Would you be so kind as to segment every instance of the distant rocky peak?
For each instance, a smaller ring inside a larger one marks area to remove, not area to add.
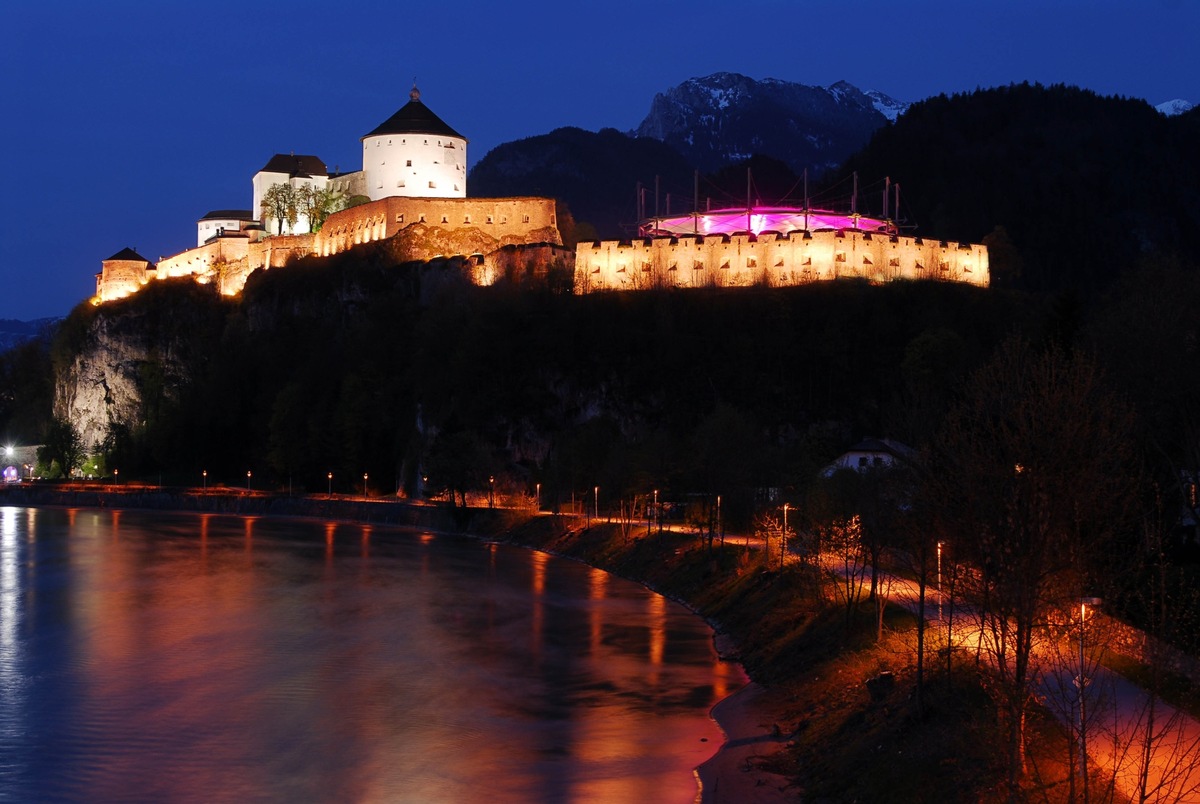
[[[757,153],[780,159],[797,171],[807,168],[822,170],[837,164],[866,143],[873,131],[900,115],[908,106],[882,93],[862,90],[843,80],[824,88],[771,78],[757,80],[737,73],[719,72],[708,76],[693,78],[654,96],[649,113],[634,132],[634,136],[655,138],[672,146],[696,166],[707,172]]]

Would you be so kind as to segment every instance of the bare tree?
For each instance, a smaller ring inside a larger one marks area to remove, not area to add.
[[[1032,660],[1036,636],[1050,610],[1080,597],[1094,581],[1095,561],[1124,523],[1132,472],[1131,417],[1128,407],[1108,392],[1092,361],[1052,346],[1040,350],[1015,340],[1003,345],[993,360],[973,376],[965,399],[949,416],[938,442],[929,478],[935,498],[944,501],[938,512],[944,532],[952,534],[960,553],[968,556],[974,571],[968,575],[981,621],[982,647],[988,654],[997,678],[996,692],[1007,733],[1006,761],[1009,797],[1017,800],[1025,766],[1025,722],[1037,678]]]

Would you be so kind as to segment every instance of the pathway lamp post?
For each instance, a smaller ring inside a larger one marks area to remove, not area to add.
[[[252,474],[251,470],[247,470],[246,474],[247,482],[247,492],[251,491],[251,480]]]
[[[332,493],[331,487],[332,481],[332,472],[327,472],[327,497],[331,499]]]
[[[207,485],[207,471],[202,469],[202,487],[204,491],[206,491]]]
[[[536,497],[535,499],[536,511],[540,512],[541,508],[541,482],[536,483]]]
[[[943,617],[942,573],[942,557],[943,541],[938,541],[936,546],[937,550],[937,581],[938,603],[938,618],[940,621]]]
[[[114,483],[119,483],[119,469],[114,468],[113,472],[114,478]]]
[[[660,536],[662,531],[662,519],[661,512],[658,501],[658,490],[655,488],[653,492],[654,500],[653,508],[654,516],[658,524],[658,529]]]
[[[489,501],[489,508],[494,508],[494,475],[489,475],[489,493],[488,497]]]
[[[594,516],[597,520],[599,519],[598,510],[598,485],[594,487]]]
[[[367,489],[368,473],[364,472],[363,477],[363,493],[364,499],[367,495]]]
[[[780,568],[782,570],[784,566],[784,561],[786,549],[787,534],[788,530],[787,517],[789,506],[786,502],[783,506],[783,530],[781,536],[781,545]]]
[[[1097,597],[1081,597],[1080,602],[1080,627],[1079,650],[1080,672],[1076,681],[1079,691],[1079,716],[1080,762],[1083,794],[1082,799],[1085,803],[1089,800],[1088,785],[1086,726],[1086,715],[1085,711],[1086,689],[1089,680],[1086,676],[1085,652],[1085,626],[1088,606],[1099,607],[1102,603],[1102,599]]]

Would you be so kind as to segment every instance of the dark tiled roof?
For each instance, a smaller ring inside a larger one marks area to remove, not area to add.
[[[143,257],[131,248],[127,247],[117,253],[102,262],[115,261],[139,261],[149,263],[149,260]]]
[[[254,218],[250,210],[232,209],[234,210],[215,210],[207,213],[199,220],[253,220]]]
[[[453,138],[466,139],[442,120],[420,101],[418,92],[415,88],[410,95],[411,100],[397,112],[361,139],[379,135],[419,133],[455,137]]]
[[[320,158],[310,155],[295,155],[275,154],[259,172],[269,172],[286,174],[290,177],[315,176],[319,175],[323,176],[327,175],[327,168],[325,164]]]

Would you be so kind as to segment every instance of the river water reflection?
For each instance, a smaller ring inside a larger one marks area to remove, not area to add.
[[[529,551],[467,539],[344,523],[108,510],[0,508],[0,800],[285,801],[692,801],[697,791],[691,770],[718,749],[722,735],[706,714],[715,702],[745,683],[739,668],[718,661],[705,623],[681,607],[630,583],[582,565]]]

